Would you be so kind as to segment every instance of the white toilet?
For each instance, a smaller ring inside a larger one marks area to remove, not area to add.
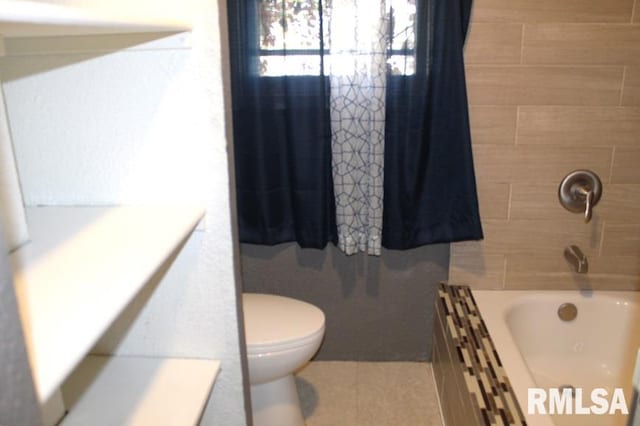
[[[325,327],[325,316],[320,309],[308,303],[285,297],[265,294],[243,293],[244,324],[247,348],[254,426],[304,426],[304,421],[294,380],[293,373],[309,361],[317,351],[324,335]]]

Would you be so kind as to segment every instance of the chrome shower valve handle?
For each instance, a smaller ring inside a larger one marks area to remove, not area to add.
[[[561,183],[558,190],[558,194],[561,205],[570,211],[577,213],[583,213],[585,222],[588,223],[592,218],[593,207],[598,203],[602,193],[602,185],[600,179],[594,172],[587,170],[576,170],[567,175]]]
[[[592,217],[592,209],[594,197],[594,192],[590,190],[591,191],[587,191],[586,197],[585,216],[585,223],[589,223]]]
[[[585,202],[584,217],[585,223],[589,223],[592,217],[592,212],[594,201],[594,191],[590,189],[586,189],[580,185],[576,190],[576,191],[580,196],[584,197]],[[574,184],[574,187],[578,185],[579,184]]]

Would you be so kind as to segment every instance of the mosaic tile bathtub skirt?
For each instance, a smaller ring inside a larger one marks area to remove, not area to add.
[[[526,425],[522,412],[501,362],[469,288],[465,286],[450,286],[441,283],[436,304],[436,321],[434,327],[434,351],[433,366],[444,418],[447,426]]]

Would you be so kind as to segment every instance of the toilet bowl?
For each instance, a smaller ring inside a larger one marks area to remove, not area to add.
[[[262,294],[243,293],[244,321],[254,426],[304,426],[304,421],[294,380],[293,373],[309,361],[317,351],[324,335],[325,319],[323,312],[318,308],[308,303],[286,297]]]

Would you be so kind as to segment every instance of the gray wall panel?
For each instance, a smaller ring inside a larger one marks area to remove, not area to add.
[[[247,292],[259,292],[283,295],[307,301],[323,309],[327,318],[327,329],[325,339],[316,359],[323,360],[356,360],[367,361],[430,360],[433,313],[433,302],[436,296],[437,283],[447,279],[449,256],[449,244],[428,246],[406,251],[383,250],[381,258],[363,255],[345,256],[332,245],[324,250],[300,249],[295,243],[272,246],[241,245],[242,258],[243,290]]]

